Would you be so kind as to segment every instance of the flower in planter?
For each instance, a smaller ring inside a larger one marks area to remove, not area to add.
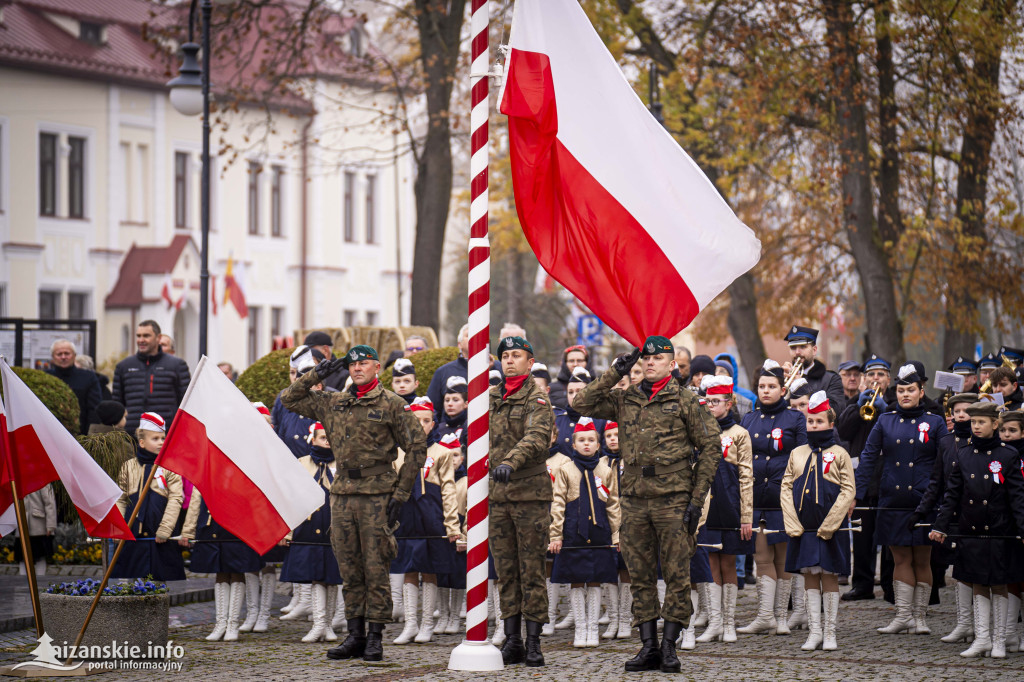
[[[145,596],[163,594],[169,591],[164,583],[157,584],[151,580],[152,576],[147,576],[146,580],[141,578],[134,581],[123,581],[111,584],[104,588],[103,594],[109,596]],[[70,583],[50,584],[45,593],[75,596],[95,596],[101,582],[91,578],[87,578]]]

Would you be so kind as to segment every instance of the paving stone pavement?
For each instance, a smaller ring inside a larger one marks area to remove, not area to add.
[[[668,678],[660,673],[624,674],[621,664],[637,650],[639,639],[604,641],[598,649],[573,649],[571,629],[541,639],[547,667],[531,669],[519,665],[495,674],[449,672],[446,667],[451,649],[461,641],[461,635],[438,635],[432,643],[402,646],[389,644],[401,628],[391,624],[385,632],[385,659],[384,663],[330,662],[324,656],[328,644],[303,644],[299,640],[311,625],[307,622],[287,622],[274,618],[269,631],[261,635],[243,634],[237,643],[212,643],[203,641],[215,617],[212,601],[171,608],[172,638],[184,647],[183,673],[201,680],[361,680],[368,681],[403,680],[616,680]],[[880,599],[840,604],[837,651],[805,653],[799,649],[807,633],[801,631],[788,636],[741,636],[736,644],[701,644],[692,652],[681,652],[684,673],[675,679],[698,680],[922,680],[937,682],[969,679],[1024,680],[1024,653],[1010,654],[1003,660],[962,660],[957,653],[967,646],[943,644],[938,639],[953,627],[952,591],[945,589],[942,594],[943,604],[931,609],[929,623],[934,635],[879,635],[873,630],[891,619],[892,607]],[[29,660],[28,652],[35,646],[34,631],[0,634],[0,664]],[[756,595],[751,588],[739,592],[737,623],[744,624],[754,617]],[[117,680],[171,679],[182,673],[128,672],[115,672]],[[280,594],[274,600],[277,609],[288,600]]]

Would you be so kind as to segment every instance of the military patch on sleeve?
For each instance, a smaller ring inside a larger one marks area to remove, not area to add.
[[[678,403],[666,403],[662,408],[663,413],[676,413],[680,412],[680,407]]]
[[[542,405],[546,405],[547,403],[545,400],[538,398],[536,402]]]
[[[383,417],[384,415],[383,410],[370,410],[367,414],[367,419],[373,421],[379,422],[383,421]]]

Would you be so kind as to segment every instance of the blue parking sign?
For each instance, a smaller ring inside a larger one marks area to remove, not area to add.
[[[603,345],[603,323],[596,315],[588,314],[577,317],[577,344],[584,345],[589,347]]]

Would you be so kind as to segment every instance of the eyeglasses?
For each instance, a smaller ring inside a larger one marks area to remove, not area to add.
[[[420,352],[424,350],[425,350],[425,346],[407,346],[404,350],[411,352]]]
[[[723,399],[706,399],[705,401],[707,405],[712,406],[717,406],[724,405],[730,401]]]

